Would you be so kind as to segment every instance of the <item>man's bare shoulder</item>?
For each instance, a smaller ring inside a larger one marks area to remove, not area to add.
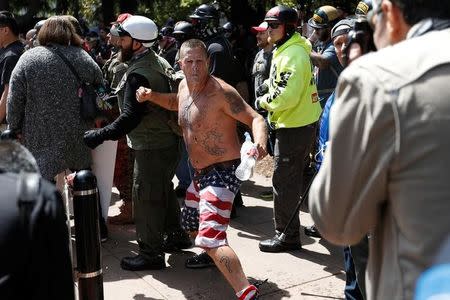
[[[187,85],[186,79],[185,78],[181,80],[178,86],[178,94],[181,91],[186,89]]]
[[[216,88],[214,89],[217,93],[219,98],[223,100],[223,104],[228,107],[228,110],[233,114],[239,114],[245,110],[245,103],[243,99],[234,87],[233,87],[224,81],[218,78],[214,78]]]
[[[188,93],[187,88],[187,84],[186,79],[182,79],[179,84],[178,87],[177,95],[177,99],[179,100],[183,98],[183,94],[184,96]]]

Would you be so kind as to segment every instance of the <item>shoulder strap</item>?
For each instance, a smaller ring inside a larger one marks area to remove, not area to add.
[[[31,213],[37,200],[39,196],[40,180],[40,175],[36,173],[31,173],[21,172],[19,176],[18,187],[18,204],[19,210],[20,220],[24,229],[30,238],[31,232],[30,221],[31,217]]]
[[[75,69],[68,59],[67,59],[57,47],[53,46],[48,48],[53,50],[64,62],[69,68],[79,82],[82,83],[82,81],[80,77]]]

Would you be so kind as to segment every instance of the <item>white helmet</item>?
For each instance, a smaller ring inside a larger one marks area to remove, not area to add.
[[[134,39],[142,43],[144,47],[151,47],[157,39],[158,35],[158,29],[156,25],[152,20],[148,18],[143,16],[133,15],[125,20],[119,27],[118,31],[120,36],[129,36]]]

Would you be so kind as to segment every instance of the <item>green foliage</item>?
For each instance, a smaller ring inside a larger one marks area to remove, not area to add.
[[[96,23],[93,21],[97,21],[98,16],[98,12],[101,7],[101,1],[99,0],[81,0],[80,15],[82,15],[87,22],[90,23]]]
[[[170,17],[176,21],[183,20],[187,20],[188,17],[196,7],[200,4],[201,1],[189,0],[155,0],[157,1],[152,1],[152,5],[145,4],[141,4],[138,8],[138,13],[146,16],[150,18],[156,22],[160,26],[164,25],[169,17]]]

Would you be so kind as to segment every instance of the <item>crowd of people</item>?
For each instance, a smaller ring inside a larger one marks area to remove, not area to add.
[[[221,26],[219,12],[215,6],[202,3],[186,20],[166,22],[160,29],[149,17],[122,13],[110,25],[85,32],[76,18],[67,15],[50,17],[37,23],[22,39],[14,15],[7,11],[0,11],[0,120],[6,130],[29,150],[34,173],[40,173],[45,190],[60,211],[61,201],[51,188],[62,191],[68,174],[93,167],[91,151],[106,141],[118,141],[114,180],[123,201],[120,214],[108,219],[111,224],[135,224],[139,254],[121,259],[121,268],[133,271],[166,268],[164,253],[191,247],[193,243],[205,251],[186,260],[187,268],[217,267],[241,300],[258,299],[258,286],[248,281],[237,255],[227,242],[226,230],[238,207],[243,205],[239,181],[235,172],[240,163],[244,132],[250,132],[254,145],[246,154],[260,160],[268,154],[274,157],[272,191],[261,196],[273,198],[274,233],[272,238],[259,242],[259,251],[275,253],[302,249],[298,203],[308,194],[309,209],[315,225],[304,228],[304,234],[344,246],[345,299],[412,299],[421,273],[432,265],[450,232],[450,220],[443,211],[450,209],[448,179],[450,145],[441,135],[449,127],[450,91],[444,87],[450,79],[450,57],[446,46],[450,41],[450,5],[441,1],[383,0],[362,0],[353,13],[331,5],[319,6],[304,25],[301,19],[302,12],[280,4],[268,10],[261,23],[247,30],[230,22]],[[103,112],[95,119],[85,119],[80,112],[81,82],[94,88],[98,95],[96,102]],[[2,191],[22,179],[3,152],[0,167],[1,200],[18,195]],[[102,242],[108,238],[107,215],[99,215]],[[18,153],[19,144],[0,144],[0,150]],[[15,287],[18,278],[0,284]],[[175,175],[180,183],[175,189],[172,182]],[[177,196],[186,198],[181,208]],[[0,274],[14,274],[13,269]]]

